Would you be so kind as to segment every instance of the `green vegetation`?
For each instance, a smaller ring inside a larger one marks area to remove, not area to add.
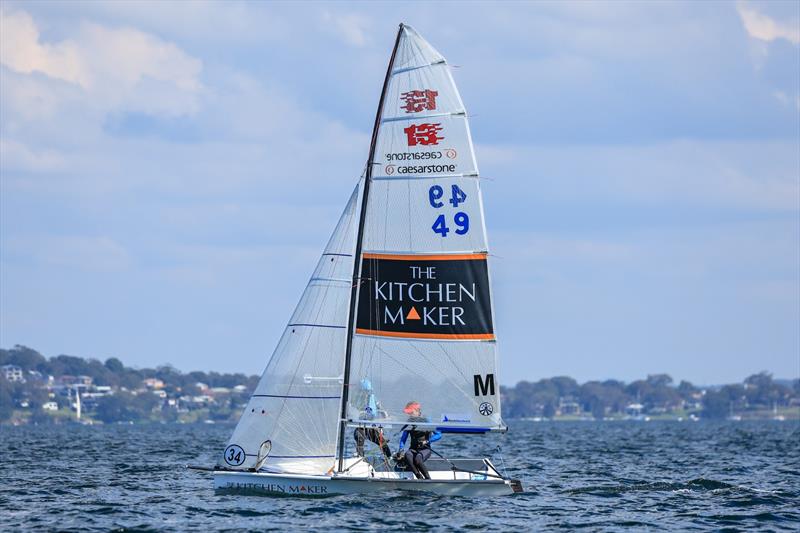
[[[33,349],[18,345],[11,349],[0,349],[0,422],[25,423],[55,423],[77,419],[77,406],[76,395],[81,394],[81,422],[102,423],[157,421],[175,421],[182,422],[235,420],[258,382],[258,377],[241,374],[222,374],[214,372],[196,372],[183,373],[168,365],[155,368],[136,369],[127,367],[117,358],[109,358],[105,362],[66,355],[46,358]]]
[[[593,418],[597,419],[642,418],[652,419],[703,418],[710,419],[739,418],[771,418],[775,416],[795,419],[800,418],[800,379],[785,384],[776,382],[769,373],[763,372],[749,377],[741,384],[734,384],[717,387],[697,387],[685,380],[675,386],[671,377],[665,374],[658,374],[627,384],[616,380],[592,381],[580,385],[570,377],[558,377],[540,380],[534,383],[523,381],[512,387],[502,387],[504,416],[509,418],[528,417],[571,419]]]
[[[77,393],[81,400],[81,421],[94,423],[157,422],[235,422],[258,382],[258,376],[197,372],[183,373],[170,366],[141,369],[127,367],[115,357],[104,362],[67,355],[46,358],[31,348],[19,346],[0,351],[0,423],[58,423],[77,420]],[[580,385],[570,377],[555,377],[534,382],[522,381],[513,387],[501,387],[504,417],[570,420],[597,419],[760,418],[778,417],[800,419],[800,380],[780,383],[764,372],[747,378],[743,383],[712,387],[697,387],[685,380],[675,385],[670,375],[658,374],[627,384],[617,380],[592,381]]]

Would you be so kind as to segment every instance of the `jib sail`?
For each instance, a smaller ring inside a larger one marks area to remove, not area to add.
[[[352,282],[353,262],[361,189],[360,185],[353,193],[283,334],[225,450],[222,464],[228,468],[247,469],[263,465],[271,469],[300,473],[319,473],[325,471],[334,463],[343,378],[343,361]]]

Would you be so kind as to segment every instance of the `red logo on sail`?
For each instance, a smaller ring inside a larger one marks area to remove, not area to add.
[[[405,103],[405,105],[400,107],[407,113],[414,113],[426,110],[436,110],[436,98],[439,92],[428,89],[423,90],[413,90],[401,94],[401,98]]]
[[[437,135],[443,129],[440,123],[424,123],[419,125],[413,124],[403,130],[407,134],[408,140],[408,146],[425,145],[436,145],[439,141],[445,138]]]

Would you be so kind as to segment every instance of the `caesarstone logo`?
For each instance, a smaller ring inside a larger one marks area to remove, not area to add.
[[[358,302],[357,333],[371,335],[429,338],[492,340],[493,334],[486,254],[415,255],[364,254],[362,261],[361,283]]]
[[[384,171],[385,175],[390,176],[397,174],[452,174],[456,173],[458,166],[457,158],[458,154],[457,150],[450,148],[442,150],[430,150],[407,152],[391,152],[385,154],[385,162]],[[408,164],[403,162],[427,162],[427,164]]]

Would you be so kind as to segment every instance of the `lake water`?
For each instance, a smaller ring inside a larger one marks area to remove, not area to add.
[[[800,526],[800,426],[795,422],[759,422],[594,422],[558,423],[511,422],[507,436],[444,436],[436,450],[450,457],[493,454],[497,465],[522,480],[527,493],[494,499],[453,498],[400,492],[321,498],[287,498],[214,494],[210,475],[185,470],[186,463],[213,464],[233,428],[220,425],[181,425],[0,427],[0,531],[32,529],[85,530],[340,529],[457,529],[535,530],[579,527],[591,530],[698,530],[719,529],[798,530]],[[494,448],[498,442],[502,447],[502,461]]]

